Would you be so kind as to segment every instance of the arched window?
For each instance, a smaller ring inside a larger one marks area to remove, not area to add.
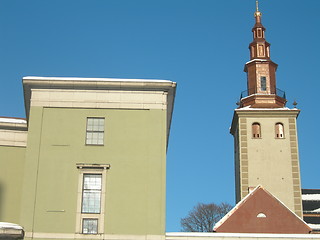
[[[284,127],[282,123],[276,123],[275,126],[275,137],[278,138],[284,138]]]
[[[253,123],[252,126],[252,137],[255,138],[261,138],[261,128],[259,123]]]
[[[263,213],[262,212],[258,214],[257,217],[258,218],[266,218],[267,216]]]

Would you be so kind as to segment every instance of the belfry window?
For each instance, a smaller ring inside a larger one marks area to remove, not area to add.
[[[261,127],[259,123],[253,123],[252,126],[252,137],[255,138],[261,138]]]
[[[266,91],[267,90],[266,81],[266,77],[265,76],[261,76],[260,79],[260,87],[261,91]]]
[[[260,57],[264,57],[265,56],[264,49],[264,45],[258,45],[258,56]]]
[[[259,27],[257,30],[258,30],[258,36],[256,37],[261,38],[262,36],[262,31]]]
[[[276,123],[275,128],[275,137],[278,138],[284,138],[284,127],[282,123]]]

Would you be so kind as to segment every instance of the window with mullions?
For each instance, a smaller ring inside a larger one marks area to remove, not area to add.
[[[82,227],[82,233],[85,234],[97,234],[98,232],[98,219],[88,219],[84,218],[83,220]]]
[[[104,143],[104,131],[105,119],[103,118],[93,118],[89,117],[91,118],[87,118],[86,137],[86,144],[89,145],[103,145]]]
[[[83,180],[82,201],[82,213],[100,213],[101,201],[102,180],[102,175],[100,174],[84,174],[83,176]]]
[[[78,186],[77,204],[76,223],[76,234],[100,234],[104,233],[105,204],[106,196],[106,175],[109,168],[110,170],[110,164],[91,164],[77,163],[76,166],[79,171]]]
[[[260,79],[260,83],[261,91],[266,91],[267,89],[266,81],[266,77],[264,76],[263,75]]]

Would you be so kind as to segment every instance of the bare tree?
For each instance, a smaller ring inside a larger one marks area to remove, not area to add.
[[[217,204],[213,203],[206,204],[202,203],[198,203],[188,214],[186,217],[181,219],[181,221],[182,231],[189,232],[212,232],[215,224],[216,223],[226,214],[230,211],[232,207],[230,204],[226,203]]]

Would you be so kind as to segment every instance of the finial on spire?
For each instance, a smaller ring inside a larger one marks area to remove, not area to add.
[[[259,2],[260,1],[256,0],[256,11],[254,15],[255,17],[259,17],[263,14],[259,11]]]

